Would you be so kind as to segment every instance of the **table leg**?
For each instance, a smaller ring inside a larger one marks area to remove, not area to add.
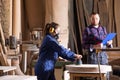
[[[22,55],[23,60],[22,67],[22,71],[25,73],[27,69],[27,51],[23,52],[23,57]]]
[[[75,80],[73,78],[75,77],[70,73],[70,80]]]
[[[101,80],[107,80],[107,74],[103,74],[103,79]]]

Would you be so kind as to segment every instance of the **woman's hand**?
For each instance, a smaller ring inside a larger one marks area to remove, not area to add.
[[[76,60],[77,59],[81,59],[82,57],[82,55],[76,54],[75,55]]]

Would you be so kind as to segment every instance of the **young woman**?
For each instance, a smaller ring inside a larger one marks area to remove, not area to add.
[[[74,52],[71,51],[67,49],[60,45],[59,44],[57,40],[59,38],[59,34],[60,30],[59,25],[56,23],[52,22],[52,23],[49,24],[49,22],[46,26],[45,32],[45,36],[42,43],[40,48],[39,57],[35,67],[35,75],[37,76],[38,80],[56,80],[54,74],[54,70],[55,64],[59,56],[61,56],[61,57],[71,61],[76,61],[74,60],[82,58],[82,56],[74,53]]]

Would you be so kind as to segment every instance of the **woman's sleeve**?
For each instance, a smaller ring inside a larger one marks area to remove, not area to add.
[[[67,49],[60,45],[56,42],[55,41],[51,41],[50,40],[49,45],[51,45],[51,47],[54,51],[58,52],[58,55],[65,59],[72,61],[76,60],[75,59],[75,53]]]

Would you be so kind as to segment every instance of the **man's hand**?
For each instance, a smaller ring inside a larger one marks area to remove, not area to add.
[[[111,40],[107,41],[107,45],[111,45],[113,42],[114,41]]]

